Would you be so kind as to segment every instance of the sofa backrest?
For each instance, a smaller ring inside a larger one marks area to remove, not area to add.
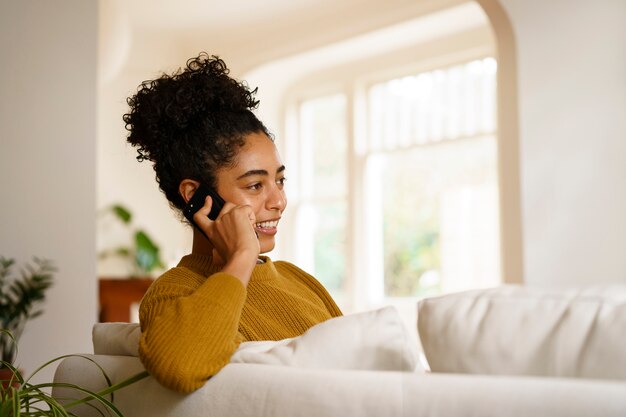
[[[505,286],[493,289],[469,291],[421,300],[418,305],[418,331],[426,358],[432,372],[572,377],[626,380],[626,286],[617,285],[600,287],[562,290],[516,286]]]

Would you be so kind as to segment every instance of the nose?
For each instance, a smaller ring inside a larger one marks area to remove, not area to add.
[[[271,190],[267,198],[266,202],[268,210],[278,210],[282,213],[287,205],[287,201],[286,196],[284,190],[277,185],[275,185]]]

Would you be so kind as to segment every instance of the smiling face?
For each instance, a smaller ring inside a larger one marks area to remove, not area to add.
[[[217,191],[225,201],[240,205],[247,205],[251,206],[256,218],[255,229],[259,238],[261,253],[270,252],[274,247],[278,224],[281,216],[286,207],[287,202],[284,190],[285,174],[285,168],[274,144],[265,133],[253,133],[246,136],[246,143],[240,150],[232,166],[226,167],[219,170],[216,177]]]

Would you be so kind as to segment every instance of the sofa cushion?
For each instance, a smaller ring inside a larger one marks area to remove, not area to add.
[[[134,356],[138,356],[138,347],[141,334],[140,324],[136,323],[96,323],[92,329],[92,340],[95,354],[100,355]]]
[[[563,290],[513,286],[505,286],[493,289],[469,291],[422,300],[418,305],[418,331],[427,360],[432,372],[553,376],[618,379],[626,379],[626,286],[617,286]]]
[[[418,363],[418,347],[410,337],[396,310],[390,306],[381,309],[334,318],[314,326],[298,337],[276,341],[244,342],[232,356],[231,362],[280,365],[307,368],[387,370],[418,371],[423,369]],[[137,349],[141,331],[139,325],[134,323],[98,323],[93,328],[94,354],[111,355],[138,356]]]
[[[409,336],[408,332],[394,307],[386,307],[380,309],[333,318],[310,328],[301,336],[274,342],[244,342],[231,358],[231,362],[240,363],[259,363],[307,368],[404,371],[423,371],[418,362],[418,347]]]

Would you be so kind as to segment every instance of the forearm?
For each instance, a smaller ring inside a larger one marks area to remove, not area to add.
[[[230,357],[237,348],[242,338],[238,331],[239,322],[246,295],[245,287],[235,278],[222,272],[213,275],[190,295],[164,300],[147,300],[142,305],[142,336],[139,348],[140,357],[147,370],[164,386],[180,392],[191,392],[201,387],[209,377],[216,373],[229,362]]]
[[[234,254],[226,263],[222,269],[222,272],[234,276],[245,286],[247,286],[257,261],[258,257],[256,253],[249,251],[241,251]]]

